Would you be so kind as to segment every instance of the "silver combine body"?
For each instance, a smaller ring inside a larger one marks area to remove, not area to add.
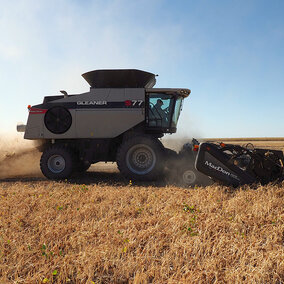
[[[175,133],[183,101],[190,93],[190,89],[172,88],[153,88],[156,82],[156,76],[148,72],[132,69],[122,70],[95,70],[82,75],[90,86],[90,91],[85,93],[68,95],[65,91],[61,91],[62,95],[44,97],[43,103],[29,107],[29,116],[26,126],[19,126],[17,130],[25,132],[24,139],[38,140],[42,142],[40,149],[43,153],[41,160],[41,169],[44,175],[51,179],[59,179],[66,178],[74,173],[86,170],[91,164],[101,161],[108,161],[117,162],[119,169],[125,177],[142,180],[149,180],[156,179],[163,170],[167,151],[159,140],[166,133]]]
[[[152,88],[156,82],[154,74],[138,70],[97,70],[83,74],[83,77],[87,80],[91,87],[89,92],[81,94],[45,97],[43,103],[39,105],[32,106],[29,111],[29,116],[25,132],[25,139],[48,139],[113,138],[146,121],[145,131],[156,128],[156,132],[165,133],[174,133],[176,130],[177,119],[170,124],[162,123],[158,114],[155,120],[151,118],[149,102],[152,95],[160,96],[178,96],[181,100],[190,94],[190,90],[186,89],[158,89]],[[179,116],[180,108],[172,111],[172,115]],[[57,125],[61,123],[61,128]]]

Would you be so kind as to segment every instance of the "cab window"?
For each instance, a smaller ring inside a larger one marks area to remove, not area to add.
[[[159,93],[155,94],[156,93],[150,93],[149,96],[148,117],[148,125],[154,127],[156,127],[169,128],[171,123],[172,114],[174,106],[174,102],[175,100],[173,96]]]

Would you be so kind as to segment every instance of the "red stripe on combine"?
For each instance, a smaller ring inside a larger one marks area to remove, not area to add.
[[[47,111],[47,109],[32,108],[30,108],[29,113],[32,114],[45,114]]]

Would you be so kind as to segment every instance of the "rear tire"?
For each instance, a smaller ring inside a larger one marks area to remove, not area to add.
[[[43,174],[43,175],[49,179],[54,180],[66,179],[67,178],[72,174],[74,164],[74,160],[72,151],[65,147],[60,145],[52,145],[52,146],[46,149],[43,153],[40,162],[40,167]]]
[[[159,178],[162,172],[163,166],[163,149],[158,141],[154,139],[147,137],[143,136],[139,136],[126,140],[119,148],[117,154],[117,162],[118,168],[124,177],[144,181],[155,180]]]

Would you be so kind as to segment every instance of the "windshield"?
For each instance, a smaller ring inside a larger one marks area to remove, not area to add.
[[[175,108],[172,119],[172,125],[170,126],[175,127],[177,126],[177,124],[180,114],[182,106],[183,99],[179,97],[179,98],[176,99]]]
[[[148,119],[147,119],[149,127],[154,127],[167,128],[176,127],[180,112],[182,103],[182,98],[175,98],[177,96],[160,93],[149,93]]]

